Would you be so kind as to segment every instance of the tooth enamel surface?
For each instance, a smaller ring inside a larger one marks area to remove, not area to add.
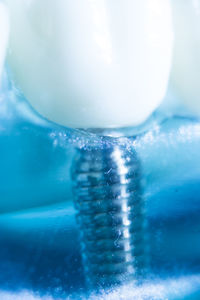
[[[9,28],[8,13],[6,8],[4,4],[0,2],[0,82],[1,80],[2,70],[3,68],[5,56],[6,49],[8,38]]]
[[[172,41],[172,33],[170,5],[168,0],[5,0],[10,8],[11,20],[11,28],[10,49],[8,59],[15,81],[35,109],[42,115],[48,119],[65,126],[86,128],[121,127],[141,124],[157,108],[165,95],[171,63]]]
[[[173,20],[175,32],[174,37],[174,52],[172,72],[172,83],[176,92],[185,105],[194,113],[200,114],[200,0],[172,0],[173,8]]]

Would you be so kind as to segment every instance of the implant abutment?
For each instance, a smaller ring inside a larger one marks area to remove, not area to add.
[[[80,237],[81,241],[83,265],[87,282],[90,287],[102,287],[120,284],[129,280],[139,280],[144,274],[146,267],[146,246],[145,227],[144,204],[142,195],[141,176],[141,165],[134,148],[117,142],[81,149],[77,149],[76,156],[72,168],[72,172],[74,195],[74,202],[77,212],[77,218],[80,229]]]

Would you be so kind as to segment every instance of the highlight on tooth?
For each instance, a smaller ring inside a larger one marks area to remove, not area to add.
[[[171,79],[174,90],[180,100],[193,114],[200,115],[200,86],[199,82],[200,74],[200,6],[200,0],[187,1],[189,0],[174,0],[172,6],[173,10],[174,44],[173,62]]]
[[[1,81],[1,77],[3,69],[6,52],[8,38],[9,30],[9,22],[8,11],[5,5],[1,2],[0,3],[0,83]]]

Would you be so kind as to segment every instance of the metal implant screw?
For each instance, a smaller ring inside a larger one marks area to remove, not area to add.
[[[82,149],[77,149],[76,157],[72,167],[72,175],[74,190],[74,200],[80,232],[83,264],[86,280],[89,287],[93,288],[114,286],[130,280],[138,280],[143,275],[145,268],[145,230],[144,205],[142,196],[141,179],[141,169],[140,162],[134,149],[129,147],[125,144],[115,143],[97,147],[89,147]]]

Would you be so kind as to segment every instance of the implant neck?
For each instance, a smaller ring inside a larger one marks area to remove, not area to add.
[[[142,135],[146,132],[163,122],[163,116],[156,112],[155,112],[144,122],[142,124],[135,126],[124,127],[98,128],[91,128],[79,129],[82,131],[99,136],[100,137],[106,137],[114,139],[121,138],[129,138],[129,137],[133,138]]]

